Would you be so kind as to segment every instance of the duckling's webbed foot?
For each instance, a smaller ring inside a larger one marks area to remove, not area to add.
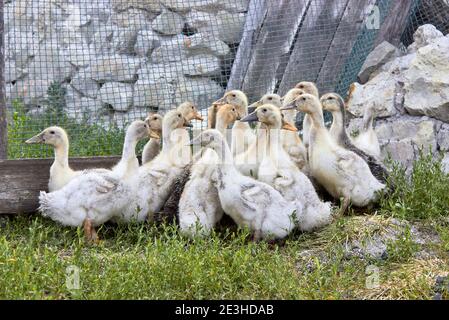
[[[92,220],[90,219],[85,219],[83,225],[84,230],[84,234],[86,242],[91,243],[96,243],[99,241],[97,233],[95,229],[92,225]]]

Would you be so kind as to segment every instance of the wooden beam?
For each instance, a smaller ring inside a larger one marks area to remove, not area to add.
[[[5,72],[4,59],[5,55],[4,34],[4,15],[3,11],[4,7],[4,2],[0,0],[0,159],[7,159],[7,125],[6,110],[5,87]]]
[[[50,167],[54,159],[25,159],[23,160],[0,160],[0,214],[8,214],[31,213],[35,212],[38,207],[38,196],[40,191],[48,189],[49,171]],[[93,168],[110,168],[120,160],[120,157],[95,157],[93,158],[70,158],[70,166],[75,170],[79,170]]]
[[[288,55],[295,39],[295,36],[310,2],[310,0],[299,0],[295,1],[285,0],[279,0],[275,1],[270,1],[265,19],[260,31],[243,84],[242,89],[247,95],[250,101],[258,99],[264,94],[274,92],[278,81],[277,76],[282,75],[283,73],[282,67],[286,65],[284,61]]]
[[[301,81],[311,81],[315,82],[332,41],[346,7],[348,0],[314,0],[309,7],[303,23],[297,37],[297,41],[291,54],[281,82],[278,91],[282,96],[297,83]]]
[[[231,75],[227,85],[227,90],[240,89],[242,88],[243,81],[245,77],[249,63],[251,59],[254,45],[257,41],[261,27],[265,18],[267,11],[268,0],[251,0],[249,4],[248,10],[243,33],[231,71]]]
[[[400,44],[402,35],[407,26],[408,18],[410,14],[410,10],[414,0],[403,0],[399,1],[394,1],[388,15],[382,23],[376,39],[374,44],[374,48],[376,47],[384,41],[387,41],[396,46]]]
[[[349,0],[343,14],[337,29],[334,35],[325,59],[317,77],[317,84],[321,92],[325,93],[334,91],[337,84],[338,78],[349,57],[360,32],[364,26],[368,14],[367,9],[375,4],[377,0]]]

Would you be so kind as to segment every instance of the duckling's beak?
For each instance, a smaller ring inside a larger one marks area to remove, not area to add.
[[[290,102],[284,106],[279,109],[282,111],[287,110],[291,110],[296,109],[296,103],[295,105],[296,100]]]
[[[204,120],[200,113],[198,112],[196,112],[193,118],[193,119],[197,120],[202,121]]]
[[[242,119],[239,121],[244,122],[257,122],[259,121],[256,111],[253,112]]]
[[[214,105],[218,105],[218,106],[226,104],[226,99],[227,98],[223,97],[218,100],[212,103]]]
[[[284,130],[296,132],[299,130],[292,124],[291,124],[288,122],[284,120],[282,120],[282,129]]]
[[[25,141],[25,143],[30,144],[35,144],[44,143],[45,141],[44,137],[44,133],[42,132]]]
[[[155,139],[160,139],[160,135],[156,132],[152,130],[150,130],[149,137]]]

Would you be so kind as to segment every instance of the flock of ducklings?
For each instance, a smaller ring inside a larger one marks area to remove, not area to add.
[[[337,93],[324,94],[320,99],[316,84],[309,82],[300,82],[284,96],[269,93],[249,107],[246,95],[238,90],[229,91],[208,109],[208,128],[191,141],[187,129],[191,120],[204,120],[192,103],[186,102],[163,116],[152,112],[144,121],[136,120],[127,128],[121,160],[113,169],[95,169],[75,171],[70,168],[68,159],[69,145],[67,134],[61,127],[50,127],[25,142],[51,144],[55,150],[55,160],[50,169],[49,192],[40,191],[39,201],[41,214],[66,226],[83,226],[87,241],[98,241],[95,227],[107,222],[153,221],[157,216],[175,215],[182,234],[189,236],[207,236],[226,213],[238,226],[247,227],[252,231],[255,239],[283,239],[296,227],[305,232],[317,229],[331,223],[335,216],[343,214],[351,204],[357,207],[371,206],[378,200],[379,192],[384,189],[388,173],[380,160],[379,143],[372,127],[372,108],[366,108],[364,131],[354,140],[346,134],[345,102]],[[316,191],[325,189],[335,200],[342,200],[341,210],[335,210],[331,203],[322,201]],[[302,141],[294,124],[298,111],[305,112]],[[138,141],[150,137],[144,148],[140,167],[135,150]],[[324,126],[323,109],[333,113],[333,123],[329,130]],[[192,146],[197,146],[198,150],[194,154]],[[254,129],[249,123],[257,123]]]

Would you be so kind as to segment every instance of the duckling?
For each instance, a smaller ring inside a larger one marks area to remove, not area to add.
[[[259,107],[265,104],[270,104],[280,108],[282,107],[282,98],[277,94],[266,94],[259,100],[252,104],[248,107],[249,112],[253,112]]]
[[[296,132],[286,130],[282,130],[281,134],[282,144],[286,152],[287,152],[291,159],[300,170],[308,175],[307,158],[307,150],[303,142]],[[283,105],[287,105],[289,102],[293,101],[300,95],[305,93],[305,91],[298,89],[291,89],[282,99]],[[296,123],[297,112],[297,109],[287,110],[281,112],[285,120],[286,121],[292,124]]]
[[[294,204],[287,201],[272,187],[265,183],[261,182],[240,174],[233,164],[232,153],[222,135],[218,130],[211,129],[203,132],[197,137],[190,144],[212,149],[220,159],[212,179],[217,189],[221,206],[226,213],[241,227],[247,227],[254,232],[254,240],[270,238],[284,238],[293,230],[295,223],[294,219],[297,208]]]
[[[379,159],[381,158],[381,151],[379,141],[373,127],[373,123],[375,115],[375,110],[374,112],[375,107],[374,103],[366,108],[363,119],[363,123],[362,132],[360,132],[358,136],[353,139],[353,142],[355,146],[362,150],[366,153],[374,156]]]
[[[69,183],[73,179],[79,175],[83,171],[76,171],[70,168],[68,156],[69,154],[69,140],[66,132],[62,127],[53,126],[46,129],[24,142],[28,144],[45,144],[53,146],[55,155],[55,159],[50,169],[50,176],[48,186],[49,193],[60,189]],[[107,172],[110,170],[102,169],[91,169],[100,172]]]
[[[136,185],[136,191],[135,198],[125,211],[123,211],[123,218],[127,221],[134,218],[138,221],[143,221],[144,219],[153,220],[154,214],[160,211],[173,190],[174,184],[178,177],[190,163],[192,158],[190,148],[185,141],[187,131],[184,127],[191,126],[189,122],[185,119],[180,111],[176,110],[171,110],[164,116],[162,126],[162,135],[163,145],[160,154],[150,162],[143,165],[138,169]]]
[[[232,153],[235,157],[238,154],[245,152],[251,144],[255,141],[256,137],[248,123],[244,123],[239,121],[236,121],[232,129],[232,138],[231,147]],[[225,104],[230,104],[236,107],[238,113],[240,118],[242,118],[248,114],[248,100],[246,96],[242,91],[236,90],[231,90],[233,91],[226,92],[224,96],[212,104],[219,106]]]
[[[98,239],[94,228],[121,213],[126,207],[132,198],[134,191],[134,185],[126,175],[132,174],[131,170],[136,167],[135,163],[137,160],[135,152],[135,147],[138,141],[148,136],[149,132],[147,124],[142,121],[135,121],[129,127],[126,134],[122,157],[118,165],[113,170],[97,171],[89,171],[79,175],[71,180],[67,185],[60,189],[53,192],[48,193],[41,191],[39,198],[40,205],[39,210],[43,216],[48,217],[64,225],[76,227],[83,225],[85,233],[86,240],[90,241],[94,241]]]
[[[161,147],[161,143],[160,138],[153,138],[148,141],[145,145],[142,154],[142,164],[148,163],[152,160],[159,154]],[[145,121],[149,126],[152,131],[160,137],[162,136],[162,116],[158,114],[154,113],[149,113]]]
[[[365,160],[369,167],[372,173],[380,182],[385,183],[389,174],[386,168],[378,158],[362,150],[355,146],[348,136],[345,129],[346,121],[345,103],[341,96],[335,93],[330,93],[323,96],[320,101],[324,109],[332,113],[333,117],[333,121],[330,130],[331,135],[340,146],[355,153]]]
[[[297,89],[303,90],[305,93],[313,95],[319,99],[319,92],[317,87],[315,83],[311,82],[303,81],[304,82],[300,82],[294,87]],[[308,149],[309,143],[309,132],[311,124],[311,120],[309,116],[306,114],[303,120],[303,141],[306,149]]]
[[[181,231],[184,235],[191,237],[198,235],[204,236],[209,234],[210,232],[221,219],[224,214],[219,201],[218,192],[213,183],[212,179],[212,175],[219,161],[218,157],[215,152],[210,149],[206,149],[201,155],[201,158],[193,164],[189,181],[186,184],[179,203],[179,223]],[[230,105],[221,105],[217,113],[215,122],[218,131],[224,136],[229,125],[233,124],[239,117],[238,113],[234,106]],[[201,151],[196,154],[201,154]]]
[[[324,124],[324,120],[320,102],[316,96],[308,94],[300,96],[293,102],[282,109],[290,109],[295,108],[310,115],[312,122],[310,130],[309,159],[309,164],[312,175],[319,181],[334,198],[338,199],[343,198],[343,202],[340,214],[344,213],[351,202],[358,207],[365,207],[378,201],[378,192],[384,189],[385,185],[381,183],[373,176],[367,163],[357,154],[338,145],[330,135]]]
[[[272,105],[267,104],[260,107],[253,113],[241,120],[244,121],[259,121],[261,124],[261,130],[257,137],[257,142],[261,147],[264,152],[261,156],[257,174],[258,180],[267,183],[273,187],[288,201],[296,205],[298,214],[297,219],[300,230],[305,231],[311,231],[329,224],[332,220],[330,204],[322,202],[319,198],[310,180],[297,168],[284,149],[281,142],[281,129],[287,130],[293,132],[298,131],[295,127],[284,120],[279,109]]]

